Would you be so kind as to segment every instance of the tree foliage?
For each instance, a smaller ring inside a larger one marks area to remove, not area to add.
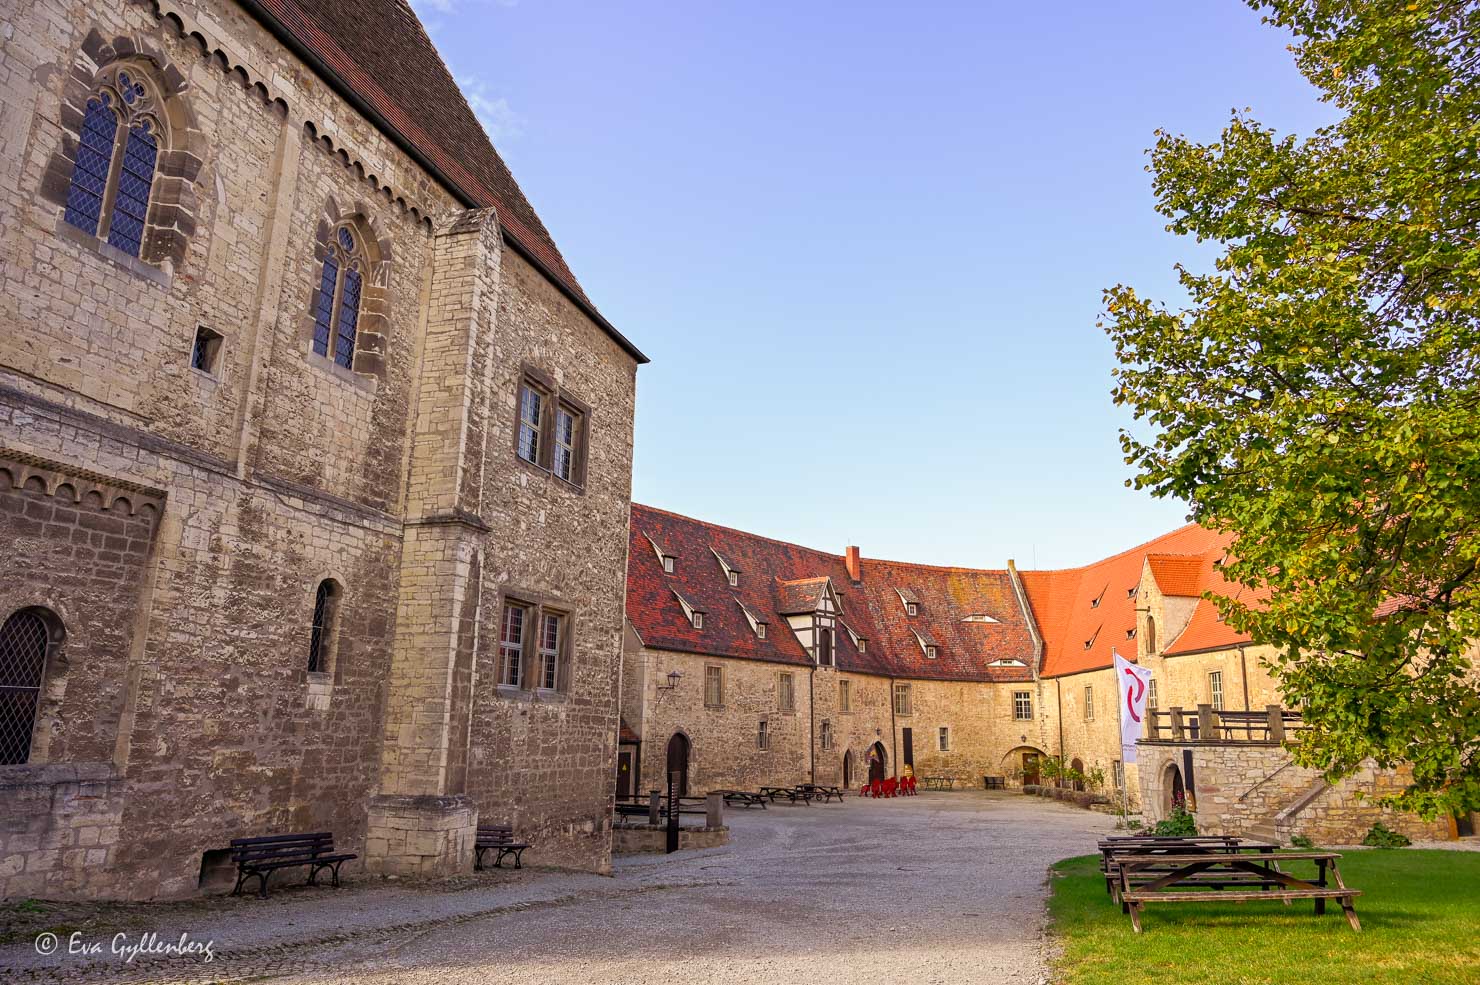
[[[1480,688],[1469,653],[1480,634],[1480,96],[1480,1],[1281,0],[1253,4],[1271,25],[1290,31],[1299,70],[1342,116],[1305,138],[1281,134],[1238,112],[1215,143],[1159,132],[1149,168],[1169,231],[1220,245],[1212,270],[1178,269],[1188,300],[1157,303],[1122,285],[1106,291],[1106,325],[1120,359],[1114,394],[1141,423],[1121,439],[1138,486],[1189,501],[1195,520],[1238,537],[1224,574],[1244,590],[1219,602],[1227,622],[1279,650],[1275,663],[1287,700],[1302,707],[1315,730],[1296,750],[1297,760],[1338,778],[1370,756],[1383,766],[1413,763],[1414,784],[1396,803],[1425,814],[1480,805]]]

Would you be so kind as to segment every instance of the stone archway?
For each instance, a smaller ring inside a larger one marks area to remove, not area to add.
[[[1179,765],[1170,762],[1163,771],[1161,790],[1162,808],[1162,817],[1168,817],[1177,806],[1186,807],[1186,795],[1183,777]]]
[[[1023,745],[1012,749],[1003,758],[1002,763],[1005,774],[1020,776],[1023,785],[1039,785],[1041,781],[1040,765],[1048,755],[1036,747]]]
[[[688,790],[690,759],[690,741],[683,732],[675,732],[667,745],[666,768],[664,787],[666,789],[667,775],[675,773],[681,774],[675,786],[675,795],[681,797],[688,795]]]
[[[1082,759],[1077,757],[1071,760],[1070,769],[1074,771],[1075,777],[1072,782],[1072,786],[1075,791],[1080,792],[1085,791],[1084,768],[1084,764]]]
[[[868,766],[868,778],[870,783],[883,780],[888,776],[887,759],[887,754],[881,742],[875,742],[869,749],[867,758]]]

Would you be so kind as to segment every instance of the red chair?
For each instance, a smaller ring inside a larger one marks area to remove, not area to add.
[[[898,782],[895,777],[890,777],[884,781],[884,796],[891,798],[897,796],[897,790]]]

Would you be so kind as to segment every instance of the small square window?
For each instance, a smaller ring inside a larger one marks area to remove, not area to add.
[[[217,375],[223,339],[222,335],[204,326],[198,326],[191,353],[191,367],[212,376]]]
[[[915,603],[907,603],[907,612],[909,616],[916,616],[918,613],[918,605]]]
[[[674,562],[674,558],[670,556],[665,556],[662,560],[663,568],[664,572],[670,574],[674,573],[675,567]]]
[[[929,659],[936,659],[937,655],[936,646],[927,646],[926,651],[926,657]]]

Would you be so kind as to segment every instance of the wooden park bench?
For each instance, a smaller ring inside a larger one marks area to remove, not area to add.
[[[1352,900],[1362,892],[1344,886],[1337,867],[1338,852],[1294,852],[1278,854],[1250,854],[1214,851],[1200,854],[1129,854],[1118,857],[1118,896],[1124,911],[1130,914],[1135,933],[1141,933],[1141,912],[1147,903],[1224,902],[1276,900],[1289,904],[1297,899],[1313,899],[1316,915],[1323,915],[1327,899],[1337,900],[1354,932],[1361,929]],[[1314,882],[1282,872],[1279,864],[1301,860],[1315,862],[1319,874]],[[1153,868],[1157,877],[1147,881],[1140,877]],[[1336,886],[1328,886],[1328,876]]]
[[[309,867],[308,885],[314,885],[320,870],[331,870],[334,886],[339,886],[339,868],[344,862],[358,858],[356,853],[335,853],[332,832],[319,832],[232,839],[230,843],[232,860],[238,867],[238,876],[232,895],[239,895],[246,880],[255,877],[259,879],[259,897],[264,898],[268,895],[267,884],[270,874],[280,869],[301,866]]]
[[[767,799],[765,795],[761,793],[737,790],[721,790],[715,792],[720,793],[728,806],[755,807],[766,809]]]
[[[501,868],[501,863],[504,857],[513,856],[515,860],[515,869],[522,868],[522,851],[530,847],[527,843],[515,842],[511,826],[506,824],[480,824],[477,829],[475,844],[475,871],[484,869],[483,858],[485,852],[497,850],[495,866]]]

